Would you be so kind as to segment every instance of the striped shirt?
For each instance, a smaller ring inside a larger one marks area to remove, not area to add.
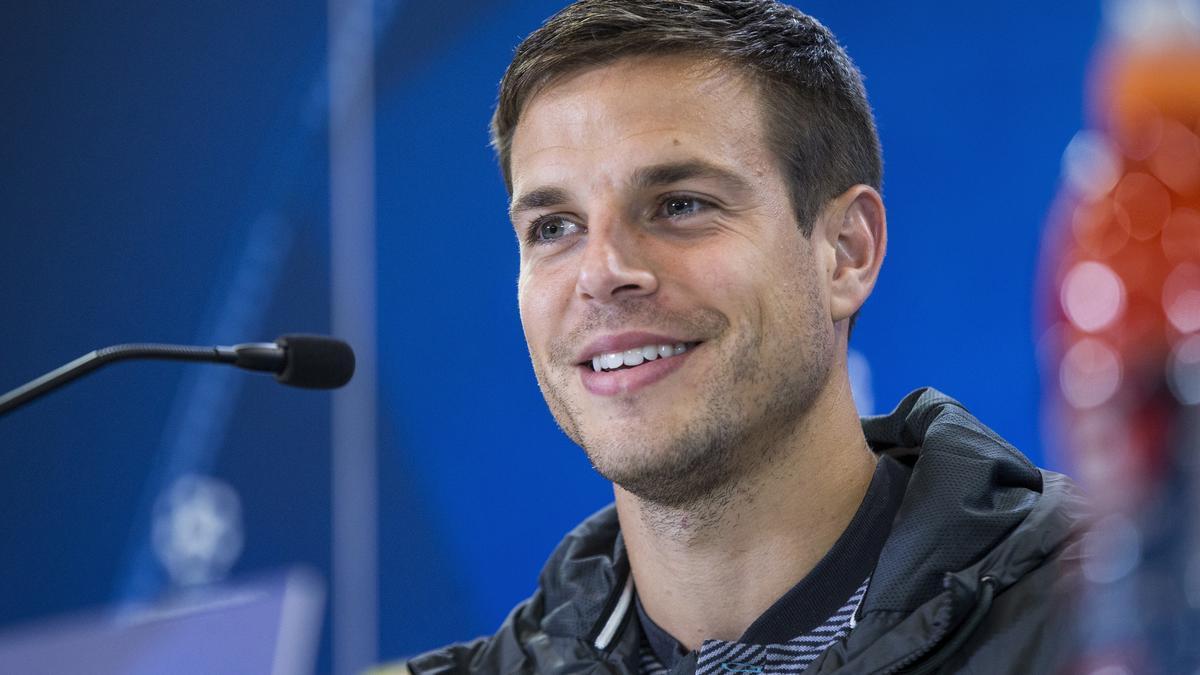
[[[703,642],[698,658],[695,673],[701,675],[734,672],[768,675],[802,672],[829,646],[846,637],[854,626],[854,616],[867,590],[869,579],[866,579],[836,612],[810,631],[780,644],[759,645],[717,640],[707,640]],[[645,675],[665,675],[670,671],[659,660],[648,640],[644,636],[640,651],[640,674]]]
[[[910,469],[887,455],[879,457],[874,475],[858,510],[845,530],[827,553],[809,573],[753,622],[736,641],[704,640],[695,656],[697,675],[734,672],[760,674],[801,672],[831,645],[845,638],[856,623],[854,616],[866,593],[869,580],[904,496]],[[666,675],[690,657],[678,641],[649,617],[638,598],[636,605],[643,635],[639,656],[640,672],[646,675]]]

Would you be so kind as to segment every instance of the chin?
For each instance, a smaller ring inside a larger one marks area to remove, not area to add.
[[[592,436],[580,443],[595,469],[604,477],[642,500],[668,507],[679,508],[709,499],[724,486],[735,481],[740,474],[735,449],[739,445],[727,426],[713,425],[702,429],[691,428],[667,436],[660,427],[643,433],[624,433],[618,438],[606,433],[603,437]]]

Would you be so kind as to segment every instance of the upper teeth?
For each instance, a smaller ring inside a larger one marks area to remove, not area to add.
[[[689,347],[684,343],[673,344],[647,345],[643,347],[622,351],[598,354],[592,358],[592,366],[594,371],[610,370],[625,366],[636,366],[645,362],[681,354]]]

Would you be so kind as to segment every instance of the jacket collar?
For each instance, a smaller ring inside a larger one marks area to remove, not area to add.
[[[864,432],[874,451],[889,454],[913,466],[908,488],[860,611],[861,620],[847,647],[847,656],[873,642],[922,607],[925,621],[950,627],[967,611],[979,578],[992,575],[1001,590],[1036,566],[1069,538],[1077,524],[1079,498],[1066,478],[1040,470],[1014,448],[969,414],[960,403],[928,387],[909,394],[891,414],[863,419]],[[613,620],[628,626],[633,611],[620,603],[630,571],[614,507],[609,506],[582,523],[565,538],[547,562],[540,579],[544,611],[539,625],[546,635],[593,642]],[[631,643],[636,657],[636,642],[621,637],[603,649],[628,649]]]
[[[930,388],[911,393],[888,415],[863,419],[863,429],[874,451],[889,454],[913,466],[906,494],[893,525],[892,533],[881,554],[860,614],[876,611],[910,612],[943,590],[945,572],[962,570],[993,549],[1036,509],[1044,491],[1043,475],[1027,458],[969,414],[960,403]]]

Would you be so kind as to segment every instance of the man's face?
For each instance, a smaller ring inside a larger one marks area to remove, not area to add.
[[[670,505],[684,505],[740,478],[793,431],[827,380],[835,350],[827,287],[832,256],[800,232],[778,163],[766,146],[756,90],[740,75],[687,57],[626,59],[576,75],[543,90],[527,104],[512,140],[513,220],[521,245],[520,312],[537,380],[556,420],[606,477],[644,499]]]

